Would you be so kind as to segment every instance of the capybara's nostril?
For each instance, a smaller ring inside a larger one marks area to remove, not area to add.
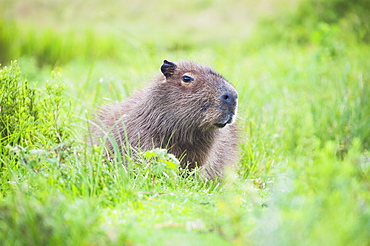
[[[236,100],[236,97],[233,95],[229,93],[226,93],[221,96],[221,101],[226,103],[229,104],[235,104]]]
[[[231,99],[230,98],[229,94],[225,94],[221,96],[222,101],[227,102]]]

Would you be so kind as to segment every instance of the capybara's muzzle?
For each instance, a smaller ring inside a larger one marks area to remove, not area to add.
[[[237,96],[238,98],[236,91],[233,91],[225,93],[220,97],[221,104],[219,108],[221,112],[221,114],[218,120],[214,125],[220,128],[224,127],[228,124],[232,124],[235,120],[237,108]]]

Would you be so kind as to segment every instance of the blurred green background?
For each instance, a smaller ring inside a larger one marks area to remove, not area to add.
[[[35,0],[0,0],[0,128],[1,197],[0,206],[0,245],[63,245],[172,245],[185,245],[370,245],[370,0],[262,0],[171,1]],[[235,85],[239,94],[238,125],[241,131],[239,168],[236,175],[221,183],[205,183],[176,176],[156,176],[150,168],[152,160],[143,161],[139,169],[127,174],[118,166],[104,164],[99,153],[90,154],[83,143],[86,122],[99,105],[124,99],[158,73],[163,60],[192,60],[210,65]]]
[[[169,1],[163,0],[150,2],[146,1],[46,1],[40,0],[20,1],[1,0],[1,63],[24,56],[34,57],[40,65],[61,65],[68,61],[81,57],[91,59],[130,59],[131,52],[125,52],[125,49],[140,49],[144,52],[178,52],[182,50],[205,49],[217,45],[232,47],[235,43],[239,44],[253,37],[259,41],[253,45],[269,44],[284,41],[305,44],[323,41],[320,32],[336,36],[338,43],[344,40],[369,42],[369,4],[366,0],[348,1],[333,0],[327,1],[270,0],[258,1],[249,0],[241,1]],[[262,25],[256,25],[263,18]]]
[[[49,1],[2,1],[2,46],[1,58],[2,62],[28,55],[36,58],[40,65],[48,64],[59,65],[76,58],[81,57],[91,59],[120,59],[129,60],[133,54],[124,49],[142,50],[142,52],[175,52],[192,49],[207,48],[210,43],[223,45],[229,42],[235,42],[249,36],[257,18],[262,14],[271,12],[277,4],[266,1],[170,1],[159,1]]]

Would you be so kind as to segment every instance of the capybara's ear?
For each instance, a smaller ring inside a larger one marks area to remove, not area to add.
[[[162,65],[161,68],[162,73],[164,74],[166,78],[168,78],[172,76],[173,75],[176,68],[177,67],[176,64],[167,60],[164,60]]]

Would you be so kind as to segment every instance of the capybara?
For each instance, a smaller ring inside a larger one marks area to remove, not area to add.
[[[93,122],[92,131],[94,144],[102,143],[106,145],[107,155],[112,159],[118,150],[123,154],[133,150],[150,150],[154,148],[165,148],[180,160],[181,167],[191,169],[199,167],[202,175],[206,180],[218,177],[222,177],[226,166],[235,164],[237,160],[237,148],[238,132],[234,124],[236,118],[238,94],[233,86],[223,77],[207,66],[188,61],[181,61],[176,63],[165,60],[160,68],[162,73],[158,76],[146,87],[124,101],[101,107]]]

